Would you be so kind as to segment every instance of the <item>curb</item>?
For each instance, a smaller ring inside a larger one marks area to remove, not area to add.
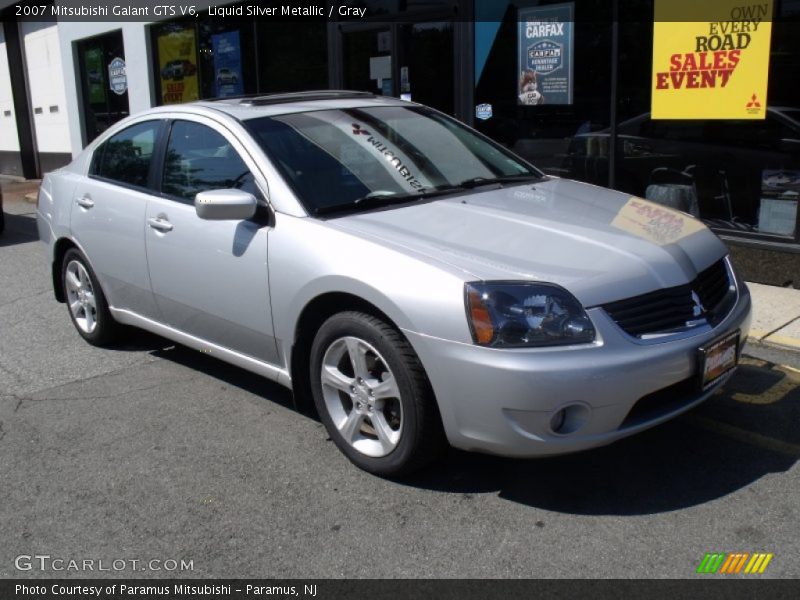
[[[791,351],[800,353],[800,340],[786,336],[773,336],[766,340],[752,336],[748,336],[746,343],[747,346],[752,346],[767,349],[773,349],[785,351]]]
[[[796,351],[800,351],[800,339],[788,336],[774,334],[769,336],[766,340],[759,340],[759,343],[772,346]]]

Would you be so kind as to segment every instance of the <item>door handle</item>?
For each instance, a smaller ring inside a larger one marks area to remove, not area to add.
[[[173,229],[173,225],[168,221],[162,218],[149,218],[148,221],[149,226],[154,229],[165,233],[170,231]]]
[[[87,194],[76,200],[76,204],[77,204],[83,208],[88,209],[92,208],[94,206],[94,202],[88,194]]]

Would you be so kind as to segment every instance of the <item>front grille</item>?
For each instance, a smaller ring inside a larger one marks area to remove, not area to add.
[[[731,284],[724,258],[703,271],[690,283],[647,293],[642,295],[610,303],[602,306],[607,313],[624,331],[633,336],[672,331],[686,327],[687,322],[694,321],[703,318],[713,324],[720,321],[729,305],[726,301]],[[697,295],[706,312],[700,318],[694,314],[696,305],[692,295],[694,291]]]

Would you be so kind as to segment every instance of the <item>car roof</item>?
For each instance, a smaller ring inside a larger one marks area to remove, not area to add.
[[[360,108],[375,106],[406,106],[416,104],[391,97],[377,96],[370,93],[344,90],[321,90],[291,93],[232,97],[213,100],[204,100],[178,106],[172,105],[172,109],[199,107],[223,112],[239,120],[246,120],[254,118],[277,115],[331,109]]]

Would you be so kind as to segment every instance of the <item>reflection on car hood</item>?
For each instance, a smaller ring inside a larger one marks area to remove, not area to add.
[[[726,246],[697,220],[686,214],[611,190],[564,179],[550,179],[540,183],[510,186],[504,188],[447,197],[404,207],[354,215],[329,221],[330,225],[358,235],[419,253],[466,272],[464,276],[477,280],[539,280],[560,284],[572,292],[586,306],[592,306],[692,281],[699,272],[727,254]]]

